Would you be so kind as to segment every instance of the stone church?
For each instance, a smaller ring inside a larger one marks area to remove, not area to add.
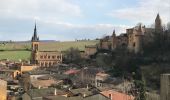
[[[49,51],[51,50],[47,51],[44,51],[40,50],[39,46],[42,46],[40,45],[41,43],[38,36],[37,35],[37,30],[36,25],[35,23],[34,33],[31,40],[31,50],[32,48],[31,52],[31,56],[30,63],[36,65],[37,65],[41,67],[49,67],[62,63],[62,53],[58,51]]]
[[[103,38],[100,40],[99,47],[97,48],[109,50],[113,50],[117,48],[126,48],[130,51],[128,52],[141,53],[143,52],[143,45],[147,43],[148,43],[153,40],[154,32],[163,32],[163,30],[161,20],[159,14],[157,14],[155,21],[155,27],[153,28],[148,28],[141,24],[139,24],[136,26],[132,28],[126,29],[126,33],[123,33],[118,36],[116,36],[115,31],[115,30],[113,31],[112,36],[107,36]]]

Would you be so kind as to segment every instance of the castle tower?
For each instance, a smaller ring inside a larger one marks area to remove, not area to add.
[[[111,40],[112,44],[111,42],[112,46],[112,50],[114,50],[116,47],[116,37],[115,30],[113,30],[112,37],[112,42]]]
[[[141,53],[143,53],[143,39],[144,33],[143,35],[142,25],[140,24],[138,28],[138,29],[135,30],[135,39],[134,50],[136,54]]]
[[[37,59],[37,55],[39,47],[39,36],[38,38],[37,33],[36,22],[35,24],[34,33],[31,40],[31,50],[32,48],[31,53],[31,59],[30,60],[31,64],[38,64]]]
[[[159,13],[158,13],[155,20],[155,31],[158,32],[162,32],[162,23],[160,18]]]

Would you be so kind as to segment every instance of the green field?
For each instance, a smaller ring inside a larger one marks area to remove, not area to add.
[[[97,41],[81,41],[77,42],[71,41],[69,42],[51,42],[47,43],[49,42],[44,42],[40,43],[40,48],[39,49],[43,51],[64,51],[70,48],[71,47],[77,48],[82,51],[84,50],[86,44],[87,45],[95,45],[95,44],[99,42]]]
[[[18,61],[21,59],[22,60],[28,60],[30,56],[30,51],[1,51],[0,54],[0,59],[7,59],[11,60]]]
[[[27,42],[28,43],[21,43],[15,42],[17,43],[10,43],[0,44],[0,59],[6,59],[18,61],[20,59],[24,60],[28,60],[30,56],[30,51],[27,51],[27,49],[31,49],[31,44]],[[82,51],[84,50],[86,44],[87,45],[94,45],[98,43],[98,41],[77,41],[79,42],[73,41],[68,42],[70,41],[66,42],[41,42],[39,46],[39,50],[42,51],[64,51],[70,48],[71,47],[77,48]],[[13,50],[15,51],[12,51]]]

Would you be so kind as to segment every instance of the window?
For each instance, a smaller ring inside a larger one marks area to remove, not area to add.
[[[46,63],[45,61],[45,67],[49,66],[48,65],[47,61]]]
[[[52,56],[52,59],[55,59],[55,56]]]
[[[41,66],[44,66],[43,62],[41,62]]]
[[[41,54],[40,58],[43,59],[43,56]]]
[[[53,63],[49,62],[49,66],[52,66],[52,64]]]
[[[50,59],[50,56],[48,56],[48,59]]]
[[[57,56],[58,60],[60,57],[61,56]]]

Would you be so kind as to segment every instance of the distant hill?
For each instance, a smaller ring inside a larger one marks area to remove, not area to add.
[[[29,40],[27,41],[0,41],[0,43],[23,43],[32,42]],[[40,40],[40,42],[59,42],[61,41],[51,40]]]
[[[51,40],[40,40],[40,42],[59,42],[61,41]]]

